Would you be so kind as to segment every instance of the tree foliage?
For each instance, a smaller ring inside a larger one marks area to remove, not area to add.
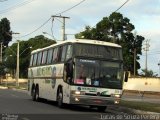
[[[4,46],[8,46],[8,44],[12,39],[11,35],[8,35],[12,33],[10,30],[10,23],[8,19],[7,18],[3,18],[2,20],[1,18],[0,25],[0,42],[2,42]]]
[[[90,26],[86,26],[85,30],[75,35],[76,38],[95,39],[103,41],[116,43],[121,45],[123,50],[124,67],[126,71],[127,70],[131,71],[131,73],[133,73],[134,59],[134,49],[136,49],[136,60],[140,60],[139,55],[140,55],[143,53],[141,52],[142,48],[142,43],[144,39],[144,37],[140,35],[135,35],[134,36],[133,31],[135,28],[133,24],[132,24],[128,18],[124,17],[123,16],[122,14],[114,12],[109,17],[105,17],[99,22],[97,24],[95,28],[91,28]],[[136,68],[137,70],[140,69],[140,65],[138,61],[136,61]]]
[[[20,77],[27,77],[28,70],[29,64],[30,59],[31,51],[36,49],[41,48],[48,46],[52,44],[55,44],[56,42],[43,36],[44,35],[41,35],[37,36],[28,40],[29,41],[20,41],[19,46],[19,60],[20,64],[19,62],[20,68]],[[6,47],[4,59],[5,65],[8,69],[8,73],[9,72],[13,74],[15,74],[16,67],[17,53],[16,55],[17,51],[17,43],[15,43],[11,46],[7,48]],[[31,49],[29,48],[32,47]]]
[[[151,70],[142,69],[141,76],[150,77],[157,77],[159,75],[157,74],[156,74]]]

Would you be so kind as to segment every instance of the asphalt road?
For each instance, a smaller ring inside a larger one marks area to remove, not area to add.
[[[116,119],[123,120],[124,116],[122,114],[125,112],[121,111],[121,113],[114,111],[110,111],[107,109],[105,113],[101,113],[99,112],[95,109],[90,109],[89,107],[81,106],[67,106],[64,108],[63,109],[59,108],[55,102],[47,101],[44,100],[40,102],[36,102],[31,100],[31,96],[29,96],[26,92],[26,91],[21,90],[1,89],[0,90],[0,120],[97,120]],[[121,98],[125,100],[138,101],[145,101],[149,102],[149,101],[154,103],[159,102],[159,99],[155,98],[149,98],[145,96],[144,95],[143,100],[139,95],[135,94],[137,95],[125,95]]]
[[[22,120],[57,120],[55,119],[62,120],[98,120],[102,119],[102,114],[104,115],[108,115],[109,113],[101,113],[99,112],[95,109],[89,109],[88,107],[80,106],[66,106],[66,108],[60,109],[62,108],[58,108],[55,102],[48,101],[36,102],[32,101],[30,96],[25,92],[14,90],[4,89],[0,89],[0,120],[2,119],[5,120],[7,117],[7,119]]]

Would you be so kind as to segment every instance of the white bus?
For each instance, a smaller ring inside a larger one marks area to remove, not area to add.
[[[97,107],[99,110],[104,111],[107,105],[114,103],[119,103],[122,92],[123,83],[125,78],[123,73],[123,67],[122,50],[121,46],[112,43],[94,40],[80,39],[74,40],[67,40],[60,43],[54,44],[44,48],[35,50],[31,52],[30,65],[28,71],[28,90],[34,101],[38,101],[41,97],[42,98],[58,102],[58,106],[61,107],[65,104],[79,104]]]

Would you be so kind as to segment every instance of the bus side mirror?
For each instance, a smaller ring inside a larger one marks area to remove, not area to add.
[[[124,74],[124,81],[127,82],[128,82],[128,78],[129,74],[128,71],[125,71]]]

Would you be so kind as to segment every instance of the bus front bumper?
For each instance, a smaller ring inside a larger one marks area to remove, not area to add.
[[[118,104],[120,102],[120,98],[110,97],[95,96],[81,95],[72,95],[70,100],[70,104],[75,104],[90,105],[105,106],[111,104]]]

